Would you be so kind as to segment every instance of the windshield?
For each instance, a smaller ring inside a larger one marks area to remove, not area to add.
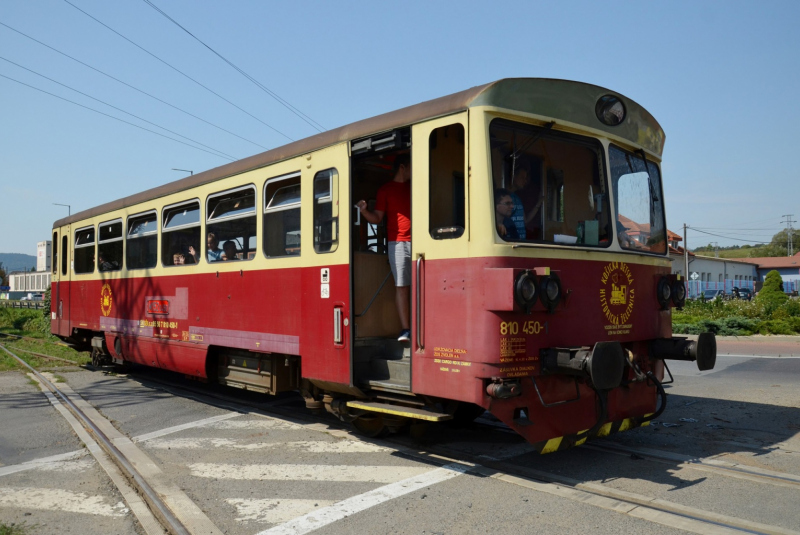
[[[564,244],[599,247],[608,247],[611,242],[611,222],[603,163],[602,146],[595,140],[553,132],[546,128],[536,127],[501,119],[494,119],[490,127],[491,158],[494,192],[493,207],[495,231],[504,241]]]
[[[662,254],[666,252],[666,236],[659,167],[648,160],[646,166],[642,154],[633,153],[612,145],[608,147],[611,172],[612,186],[617,214],[616,221],[616,232],[620,245],[625,249]]]

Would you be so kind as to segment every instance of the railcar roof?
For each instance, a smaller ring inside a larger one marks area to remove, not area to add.
[[[406,126],[429,119],[463,111],[471,107],[489,106],[545,116],[585,125],[619,136],[645,148],[652,153],[661,156],[665,137],[660,125],[646,110],[627,97],[601,87],[574,81],[534,78],[509,78],[478,86],[456,93],[356,122],[297,141],[215,168],[77,213],[53,223],[57,227],[152,200],[265,166],[343,142]],[[603,124],[595,118],[593,102],[605,94],[613,94],[622,98],[627,110],[627,120],[621,124],[612,128]]]

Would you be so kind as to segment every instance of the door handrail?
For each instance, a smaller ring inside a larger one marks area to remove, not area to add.
[[[422,329],[421,314],[421,277],[420,279],[421,266],[424,260],[424,254],[419,253],[416,267],[416,334],[418,348],[424,350],[424,338]]]

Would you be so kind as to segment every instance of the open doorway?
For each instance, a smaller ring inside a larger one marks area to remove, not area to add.
[[[398,334],[404,330],[397,307],[397,292],[389,261],[389,242],[396,232],[387,221],[388,212],[380,223],[371,222],[354,205],[351,234],[353,306],[353,357],[354,383],[360,386],[385,390],[410,391],[410,342],[398,340]],[[351,175],[352,199],[357,202],[366,200],[368,212],[375,212],[379,188],[394,181],[399,163],[410,157],[410,129],[405,128],[355,141],[352,145]],[[408,317],[410,322],[410,302],[408,302]]]

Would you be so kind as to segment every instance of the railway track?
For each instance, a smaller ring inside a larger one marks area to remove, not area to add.
[[[623,514],[695,533],[720,533],[795,534],[800,533],[778,526],[769,525],[684,505],[644,495],[627,492],[599,483],[582,481],[545,470],[533,468],[514,462],[514,458],[529,452],[521,442],[518,454],[512,447],[510,456],[497,458],[481,454],[471,454],[445,444],[427,444],[423,451],[410,436],[395,435],[379,442],[408,457],[442,465],[461,464],[471,473],[567,499],[586,503]],[[350,428],[328,414],[315,415],[308,412],[297,397],[287,395],[266,401],[255,401],[236,391],[222,393],[206,387],[200,388],[191,383],[164,377],[165,373],[142,373],[135,369],[127,376],[147,386],[152,385],[176,395],[230,410],[262,413],[267,416],[289,419],[320,431],[334,428],[340,432]],[[627,447],[608,441],[586,443],[583,447],[614,456],[636,456],[655,462],[700,470],[720,476],[746,480],[778,487],[800,489],[800,477],[791,474],[748,467],[715,458],[700,459],[659,450]],[[481,420],[470,433],[494,434],[498,439],[508,441],[512,433],[502,423]],[[175,533],[188,533],[183,526],[162,522],[169,531]],[[46,385],[65,401],[69,398],[51,384]],[[120,466],[132,464],[124,456],[114,461]],[[148,500],[151,509],[170,508]],[[83,423],[95,433],[96,424],[90,420]],[[138,485],[134,472],[127,472],[129,480]]]
[[[800,531],[765,524],[620,490],[599,483],[585,482],[558,474],[515,464],[511,459],[494,460],[484,455],[467,453],[445,445],[426,445],[422,452],[415,440],[406,435],[394,435],[377,442],[387,444],[406,456],[440,464],[463,463],[471,472],[523,487],[586,503],[664,525],[702,534],[713,533],[746,533],[782,535],[800,535]],[[130,376],[142,382],[157,385],[174,394],[206,402],[231,410],[255,409],[269,416],[287,418],[315,427],[335,428],[341,431],[350,428],[329,415],[313,416],[299,402],[295,408],[290,406],[296,399],[288,396],[267,402],[254,402],[165,379],[133,372]],[[677,455],[665,451],[630,448],[617,444],[591,443],[583,446],[612,455],[638,455],[649,460],[675,465],[676,462],[720,476],[742,479],[782,487],[800,488],[800,477],[792,474],[757,469],[714,459],[700,459]],[[495,425],[480,424],[478,432],[483,433],[487,430],[507,437],[511,431],[501,424]]]

